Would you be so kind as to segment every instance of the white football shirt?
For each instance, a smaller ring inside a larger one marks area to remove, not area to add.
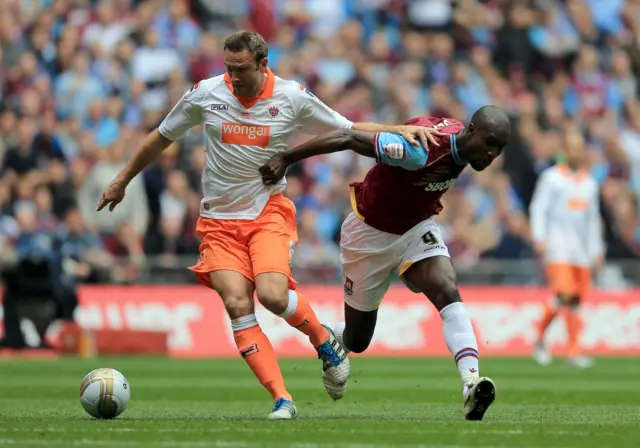
[[[564,165],[557,165],[543,171],[538,180],[530,208],[530,217],[532,237],[535,242],[545,243],[545,263],[560,263],[583,267],[592,267],[597,257],[603,256],[604,244],[600,222],[598,185],[593,177],[586,172],[573,173]]]
[[[285,179],[272,186],[265,186],[258,169],[275,154],[286,151],[290,137],[297,130],[314,135],[342,128],[351,128],[353,123],[331,109],[295,81],[282,80],[267,69],[265,89],[260,97],[251,100],[235,97],[228,75],[220,75],[197,83],[185,94],[159,126],[159,132],[169,140],[176,140],[190,128],[204,123],[206,135],[206,163],[202,177],[203,187],[203,197],[200,208],[200,215],[208,218],[254,220],[260,215],[271,195],[282,192],[287,184]]]

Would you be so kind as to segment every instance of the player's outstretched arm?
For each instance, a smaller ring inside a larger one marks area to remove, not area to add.
[[[273,185],[283,178],[286,172],[287,167],[308,158],[319,155],[342,151],[350,149],[361,155],[369,157],[376,157],[374,141],[375,134],[368,132],[363,132],[350,129],[339,129],[316,137],[289,151],[275,155],[264,165],[259,170],[266,185]]]
[[[386,132],[372,133],[343,129],[330,132],[315,138],[287,152],[279,154],[271,158],[260,170],[264,183],[271,186],[284,177],[287,167],[304,159],[318,155],[331,153],[350,149],[364,156],[376,158],[378,163],[410,170],[422,169],[428,161],[429,151],[420,144],[416,147],[400,135]]]
[[[400,135],[412,145],[415,147],[422,147],[426,148],[432,145],[439,146],[435,136],[444,136],[448,134],[436,129],[415,125],[388,125],[373,123],[363,122],[361,123],[354,123],[352,129],[356,131],[376,133],[384,132],[396,134]]]
[[[375,144],[374,142],[375,134],[371,132],[366,132],[349,129],[339,129],[316,137],[283,154],[285,162],[289,165],[293,164],[314,156],[347,150],[352,150],[363,156],[375,158]]]
[[[97,211],[102,210],[105,206],[109,205],[109,210],[112,212],[116,205],[122,201],[124,197],[126,187],[141,171],[155,160],[160,154],[165,149],[173,142],[165,137],[156,129],[149,134],[125,166],[107,188],[97,206]]]

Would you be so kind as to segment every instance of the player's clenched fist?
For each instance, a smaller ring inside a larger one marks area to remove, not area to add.
[[[263,181],[265,185],[274,185],[281,180],[284,176],[286,172],[288,165],[285,158],[285,153],[279,153],[270,158],[259,170],[262,176]]]
[[[100,201],[97,206],[97,211],[101,210],[107,205],[109,205],[109,210],[113,211],[117,204],[118,204],[124,199],[126,186],[124,182],[117,180],[113,180],[109,185],[104,192]]]

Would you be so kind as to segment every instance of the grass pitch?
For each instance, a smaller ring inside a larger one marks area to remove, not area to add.
[[[458,374],[451,359],[352,359],[352,373],[349,391],[343,400],[334,403],[325,393],[321,383],[320,364],[317,360],[283,360],[282,370],[301,414],[300,420],[293,422],[271,422],[264,420],[271,408],[270,397],[257,384],[246,365],[240,360],[190,361],[155,359],[110,359],[89,361],[66,359],[55,361],[0,361],[0,447],[163,447],[167,448],[210,447],[241,448],[277,447],[314,448],[451,447],[640,447],[640,359],[599,359],[594,369],[586,371],[575,370],[558,361],[550,368],[540,368],[528,359],[481,359],[481,372],[492,377],[497,383],[497,400],[481,422],[464,422]],[[130,381],[132,397],[128,410],[115,421],[94,421],[85,414],[79,403],[79,384],[85,374],[96,367],[112,367],[121,370]]]

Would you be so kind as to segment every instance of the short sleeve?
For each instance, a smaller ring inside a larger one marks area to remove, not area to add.
[[[412,145],[400,135],[386,132],[376,133],[374,140],[374,149],[377,161],[387,165],[399,167],[408,170],[415,170],[424,168],[428,160],[428,151],[421,145],[417,147]]]
[[[199,83],[191,88],[188,92],[186,92],[161,123],[158,129],[161,134],[169,140],[174,141],[181,137],[187,130],[200,124],[203,122],[203,115],[201,106],[197,103],[196,98]]]
[[[354,125],[351,121],[329,107],[314,95],[303,87],[298,85],[296,90],[292,97],[297,116],[299,126],[301,131],[308,134],[316,135],[338,129],[350,129]]]

